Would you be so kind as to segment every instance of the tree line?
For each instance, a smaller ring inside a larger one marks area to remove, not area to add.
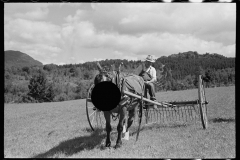
[[[48,64],[41,67],[37,66],[27,67],[14,67],[14,66],[4,69],[4,103],[30,103],[53,102],[86,98],[88,89],[93,82],[94,77],[98,74],[96,62],[87,62],[82,64],[72,64],[62,65]],[[197,86],[199,74],[203,75],[204,80],[206,83],[206,87],[215,87],[233,85],[235,84],[235,58],[229,58],[216,54],[210,54],[208,53],[201,55],[196,52],[186,52],[173,55],[167,57],[165,56],[158,58],[153,65],[157,71],[157,79],[160,85],[156,85],[156,92],[172,90],[182,90],[196,88]],[[110,71],[113,64],[117,67],[122,63],[121,72],[128,73],[139,74],[142,68],[142,61],[132,61],[116,59],[112,60],[107,59],[99,62],[106,70]],[[162,65],[166,65],[163,68]]]

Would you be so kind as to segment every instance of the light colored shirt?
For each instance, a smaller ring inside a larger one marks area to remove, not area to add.
[[[147,72],[151,75],[155,82],[156,80],[157,82],[156,69],[154,67],[150,66],[151,67],[147,68],[146,72]]]

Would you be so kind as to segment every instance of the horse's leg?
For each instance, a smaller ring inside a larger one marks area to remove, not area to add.
[[[107,135],[106,142],[105,146],[108,147],[110,147],[111,146],[110,133],[112,129],[111,126],[110,121],[111,123],[111,116],[110,112],[104,112],[104,116],[106,121],[106,129]]]
[[[128,130],[131,126],[135,118],[136,113],[137,111],[138,103],[137,102],[133,102],[132,107],[135,107],[133,109],[129,111],[129,115],[128,119],[126,132],[128,132]]]
[[[127,110],[127,108],[125,107],[123,107],[120,112],[120,116],[118,126],[117,127],[118,135],[115,148],[117,148],[121,147],[122,143],[122,139],[121,141],[122,137],[123,125]]]

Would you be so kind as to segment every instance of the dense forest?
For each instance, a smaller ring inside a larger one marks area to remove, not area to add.
[[[75,64],[61,65],[49,64],[41,66],[13,66],[5,67],[4,72],[4,103],[30,103],[53,102],[87,98],[86,97],[88,89],[93,82],[94,77],[98,72],[96,62],[88,62],[81,64]],[[160,85],[156,85],[156,91],[181,90],[196,88],[198,82],[197,78],[199,74],[203,75],[207,87],[217,87],[222,86],[235,85],[235,58],[228,58],[218,54],[199,54],[196,52],[189,51],[189,52],[174,54],[167,57],[163,56],[157,59],[153,66],[157,69],[157,78]],[[132,61],[116,59],[112,60],[106,60],[98,61],[105,69],[110,71],[111,65],[115,65],[117,68],[122,62],[121,72],[128,74],[128,73],[139,74],[142,68],[142,61]]]

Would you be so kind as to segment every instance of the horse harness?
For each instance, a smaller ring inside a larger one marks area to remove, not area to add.
[[[124,92],[122,92],[126,89],[127,89],[125,81],[125,76],[123,75],[118,71],[115,71],[111,72],[104,72],[107,74],[105,74],[109,81],[110,81],[116,85],[118,85],[116,86],[120,89],[121,95],[121,99],[122,101],[125,97]],[[117,115],[115,115],[112,113],[111,112],[112,116],[112,119],[115,121],[119,115],[120,114],[119,112],[123,106],[125,106],[125,104],[123,105],[120,105],[119,107]],[[132,104],[137,98],[135,98],[131,97],[128,106]],[[143,86],[143,91],[145,88],[145,86]],[[142,101],[140,100],[139,100],[140,102]]]

